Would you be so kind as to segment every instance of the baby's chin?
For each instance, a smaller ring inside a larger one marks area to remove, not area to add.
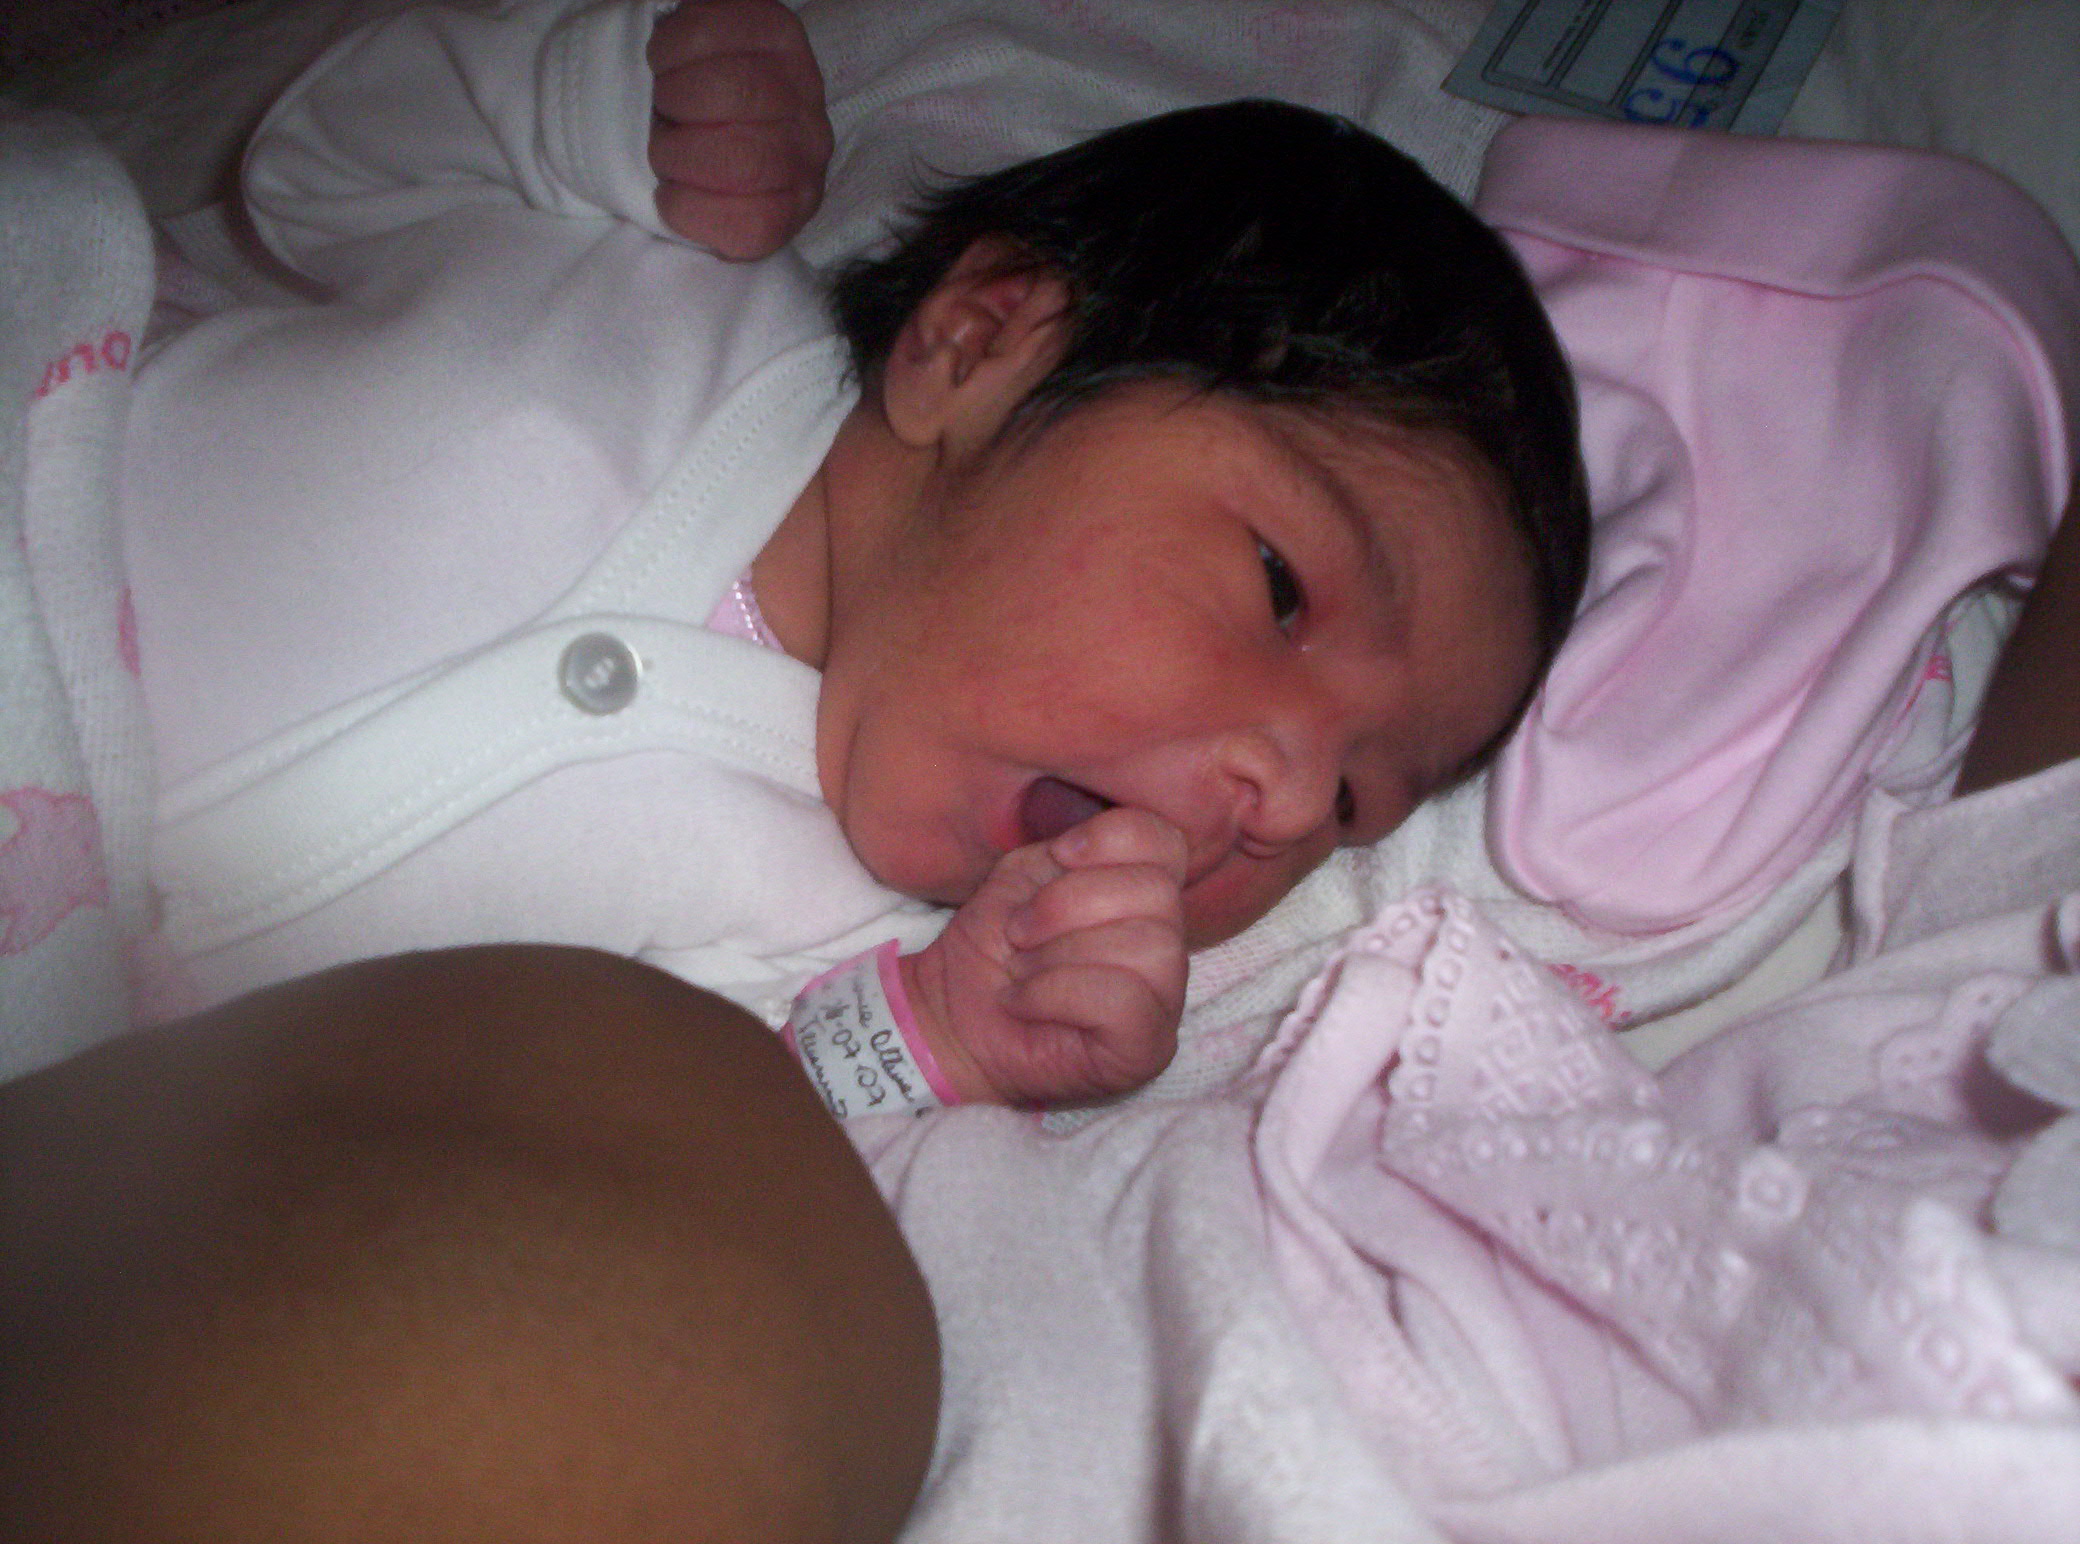
[[[1221,884],[1223,876],[1217,873],[1185,892],[1185,939],[1188,950],[1197,952],[1233,938],[1268,914],[1294,886],[1275,888],[1268,886],[1241,887]]]

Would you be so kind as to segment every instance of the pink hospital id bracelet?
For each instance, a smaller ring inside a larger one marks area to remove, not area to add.
[[[840,1119],[869,1114],[923,1113],[958,1102],[918,1028],[898,967],[899,947],[893,940],[838,965],[811,981],[796,998],[782,1035],[833,1115]]]

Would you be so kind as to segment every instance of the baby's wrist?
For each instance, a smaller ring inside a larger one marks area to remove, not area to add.
[[[844,962],[813,980],[797,997],[782,1035],[831,1113],[840,1120],[867,1114],[922,1114],[963,1100],[967,1092],[941,1068],[934,1040],[918,1014],[897,944],[890,942]]]
[[[950,1096],[945,1103],[1000,1103],[1004,1102],[953,1030],[937,945],[931,945],[915,954],[897,954],[894,962],[917,1035],[934,1057]]]

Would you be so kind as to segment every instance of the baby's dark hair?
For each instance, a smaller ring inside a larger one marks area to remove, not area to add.
[[[1073,306],[1064,356],[1021,406],[1015,423],[1064,412],[1118,384],[1160,376],[1242,398],[1332,413],[1359,412],[1407,429],[1448,431],[1470,447],[1495,474],[1532,560],[1542,660],[1555,653],[1578,605],[1587,569],[1588,513],[1572,379],[1544,311],[1506,244],[1408,157],[1349,121],[1279,102],[1248,100],[1173,112],[1103,133],[1062,151],[939,190],[922,201],[892,252],[856,259],[837,275],[831,305],[862,384],[875,384],[903,323],[976,240],[992,236],[1065,281]]]

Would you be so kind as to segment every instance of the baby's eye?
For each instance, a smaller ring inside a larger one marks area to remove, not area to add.
[[[1304,606],[1305,596],[1287,561],[1260,538],[1256,543],[1259,559],[1265,572],[1271,612],[1280,630],[1290,630]]]
[[[1357,810],[1355,793],[1348,778],[1340,781],[1335,800],[1335,816],[1340,826],[1347,830],[1356,824]]]

